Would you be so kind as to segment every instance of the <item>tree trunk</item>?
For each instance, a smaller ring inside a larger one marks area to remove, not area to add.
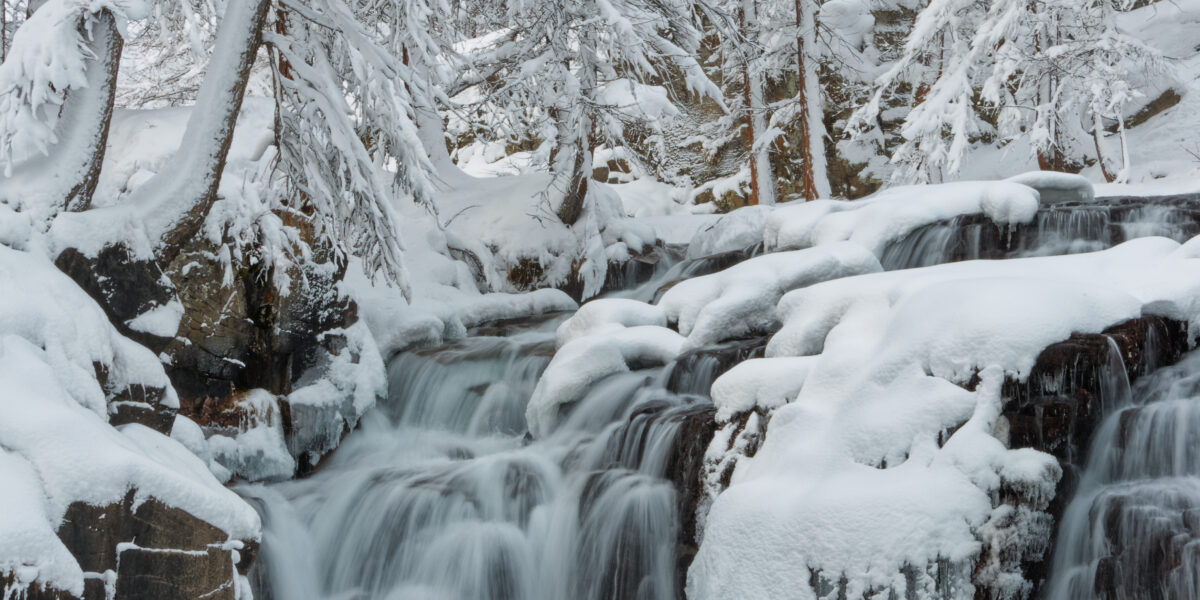
[[[565,181],[565,189],[562,201],[556,214],[564,224],[571,226],[579,219],[583,210],[592,173],[592,151],[591,142],[593,123],[586,106],[578,104],[562,109],[567,115],[566,122],[559,121],[558,151],[557,160],[551,160],[556,181]],[[580,36],[580,72],[579,76],[581,96],[590,100],[594,98],[596,83],[595,49],[590,38],[586,33]],[[571,154],[563,155],[565,149],[571,150]]]
[[[270,5],[270,0],[230,0],[220,26],[214,50],[179,149],[156,177],[140,188],[133,200],[142,210],[143,222],[155,245],[155,258],[162,264],[169,262],[178,252],[184,243],[199,231],[215,200],[249,75],[261,42],[262,31]]]
[[[744,96],[747,114],[746,122],[749,132],[747,139],[750,160],[752,193],[751,204],[775,204],[775,183],[769,153],[770,147],[762,143],[756,148],[767,128],[767,112],[764,96],[764,83],[760,74],[753,72],[753,62],[750,52],[758,49],[759,29],[756,0],[743,0],[741,11],[742,34],[746,38],[748,47],[742,50],[744,61],[743,81],[745,85]]]
[[[796,41],[797,47],[798,89],[800,140],[801,164],[801,194],[805,201],[815,200],[818,196],[813,166],[814,156],[812,145],[812,134],[810,128],[810,110],[807,91],[809,80],[806,64],[804,36],[805,32],[805,17],[802,5],[805,0],[795,0],[795,18],[799,34]]]
[[[71,88],[60,110],[60,119],[56,126],[57,141],[46,158],[20,164],[9,177],[0,176],[0,189],[5,189],[10,198],[16,198],[29,206],[36,219],[47,222],[64,210],[81,211],[89,208],[99,179],[107,144],[123,42],[112,13],[105,9],[94,15],[86,15],[80,22],[79,27],[90,58],[84,75],[87,85]]]
[[[93,194],[98,183],[106,149],[115,97],[120,59],[123,48],[123,39],[117,28],[114,16],[106,9],[97,15],[96,27],[89,45],[97,57],[98,64],[89,70],[89,86],[85,90],[73,90],[63,108],[63,115],[69,115],[68,126],[74,135],[66,139],[68,155],[75,153],[74,148],[77,143],[85,148],[86,158],[80,156],[79,171],[82,177],[67,193],[64,202],[65,209],[71,211],[82,211],[90,208]]]
[[[754,149],[755,137],[755,131],[750,108],[751,104],[749,65],[746,63],[743,73],[745,123],[743,131],[743,138],[748,151],[750,174],[750,192],[747,201],[748,205],[759,205],[759,178]]]
[[[1099,113],[1093,111],[1093,131],[1092,131],[1098,164],[1102,174],[1107,183],[1113,183],[1116,178],[1109,171],[1104,158],[1100,140],[1101,124]]]

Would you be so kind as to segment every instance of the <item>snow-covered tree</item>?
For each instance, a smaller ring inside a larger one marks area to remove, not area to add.
[[[920,13],[900,58],[877,80],[875,94],[851,119],[851,131],[860,135],[871,128],[880,113],[882,95],[904,84],[916,89],[916,103],[903,122],[903,142],[892,155],[893,179],[902,182],[928,182],[956,173],[969,146],[979,138],[998,137],[1001,142],[1027,139],[1043,169],[1065,170],[1083,157],[1086,139],[1095,148],[1103,171],[1110,177],[1102,155],[1101,126],[1111,120],[1123,132],[1122,113],[1139,94],[1138,87],[1167,72],[1160,54],[1119,31],[1115,18],[1118,10],[1132,5],[1125,0],[999,0],[983,3],[962,0],[932,0]]]
[[[626,0],[522,2],[513,0],[477,8],[504,16],[508,35],[495,36],[490,45],[476,53],[475,70],[492,75],[481,93],[491,109],[487,117],[499,136],[531,135],[543,143],[539,151],[555,176],[550,204],[563,223],[572,224],[582,213],[592,170],[592,151],[601,143],[621,147],[629,125],[636,123],[655,131],[659,117],[675,101],[658,84],[671,77],[681,77],[686,91],[721,101],[719,93],[695,58],[700,36],[692,21],[696,8],[689,0]]]

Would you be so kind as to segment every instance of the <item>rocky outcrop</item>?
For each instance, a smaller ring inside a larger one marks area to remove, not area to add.
[[[69,506],[58,533],[60,539],[76,559],[86,575],[83,599],[102,600],[115,593],[117,598],[133,600],[179,600],[200,598],[235,599],[236,573],[245,573],[253,561],[257,546],[254,542],[228,539],[227,534],[182,510],[165,505],[153,498],[138,499],[132,491],[120,502],[104,506],[76,503]]]
[[[54,263],[96,301],[117,330],[158,355],[179,401],[176,409],[170,388],[120,384],[98,363],[95,374],[108,399],[110,426],[138,423],[171,436],[178,413],[200,427],[185,443],[206,460],[217,477],[279,478],[307,472],[340,441],[384,387],[382,360],[358,318],[355,303],[337,288],[345,267],[319,257],[275,267],[249,256],[234,258],[228,248],[198,235],[162,269],[152,260],[142,258],[121,243],[106,246],[94,257],[67,247]],[[124,501],[105,506],[71,505],[57,534],[87,575],[84,598],[177,599],[235,598],[236,562],[244,574],[254,559],[248,540],[233,540],[210,523],[131,489]],[[28,588],[29,597],[59,598],[60,591]]]
[[[1099,334],[1074,334],[1067,340],[1048,346],[1040,355],[1028,378],[1023,381],[1008,379],[1001,388],[1004,399],[1003,417],[1006,422],[1009,447],[1032,447],[1056,456],[1063,471],[1053,499],[1044,509],[1048,517],[1056,524],[1074,495],[1092,437],[1105,415],[1129,400],[1129,383],[1158,368],[1178,361],[1190,346],[1186,324],[1161,317],[1146,316],[1116,325]],[[1021,566],[1026,580],[1033,583],[1035,596],[1048,571],[1050,556],[1044,551],[1029,553]],[[1053,548],[1054,536],[1052,527],[1046,548]]]
[[[362,390],[327,388],[328,395],[346,397],[317,402],[290,403],[292,392],[316,384],[329,375],[333,365],[344,353],[350,363],[361,363],[360,349],[352,346],[346,332],[357,320],[357,306],[336,288],[345,271],[329,261],[276,267],[247,266],[206,260],[213,250],[205,241],[195,241],[167,267],[167,276],[176,283],[184,311],[179,333],[163,350],[170,360],[167,369],[180,397],[180,412],[213,432],[233,426],[245,430],[250,417],[238,402],[239,393],[258,388],[280,397],[285,436],[300,473],[309,471],[320,456],[332,449],[355,423],[362,409],[356,409],[352,397]],[[276,268],[285,270],[281,277]]]
[[[699,405],[674,417],[680,422],[674,441],[671,455],[666,470],[676,491],[676,507],[678,518],[678,537],[676,559],[676,590],[685,589],[687,571],[699,548],[698,525],[698,513],[704,501],[704,483],[699,474],[703,472],[704,461],[709,442],[713,437],[717,426],[714,407],[710,405]]]

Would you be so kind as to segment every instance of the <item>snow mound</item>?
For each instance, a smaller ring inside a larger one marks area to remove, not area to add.
[[[612,298],[595,300],[585,304],[573,315],[559,326],[556,332],[556,344],[559,348],[574,340],[603,331],[639,326],[653,326],[666,327],[667,317],[661,308],[633,300]]]
[[[18,335],[0,334],[0,400],[0,447],[4,447],[0,468],[5,470],[4,515],[0,522],[0,570],[16,567],[18,573],[27,573],[29,581],[82,595],[83,573],[55,535],[68,506],[76,501],[98,506],[119,502],[130,489],[135,490],[135,503],[151,498],[181,509],[225,531],[233,539],[258,539],[261,527],[256,511],[211,476],[207,465],[178,442],[138,424],[110,427],[105,417],[79,403],[71,382],[59,379],[53,355]]]
[[[799,392],[803,386],[806,378],[815,361],[815,357],[775,357],[747,360],[737,364],[715,380],[711,388],[712,402],[717,407],[716,420],[720,423],[725,423],[734,416],[757,408],[770,411],[791,401]]]
[[[1009,177],[1006,181],[1022,184],[1035,189],[1042,195],[1044,203],[1049,204],[1072,201],[1089,202],[1095,200],[1095,190],[1091,182],[1085,177],[1076,174],[1047,171],[1032,171]]]
[[[569,341],[558,350],[538,382],[526,408],[526,418],[530,433],[536,438],[544,437],[553,431],[558,421],[559,407],[580,400],[593,384],[611,375],[649,366],[665,364],[674,359],[682,349],[685,339],[676,332],[658,326],[638,326],[628,328],[606,329],[590,335]]]
[[[225,531],[233,539],[258,539],[261,522],[253,509],[214,478],[206,461],[196,457],[184,444],[141,425],[109,426],[109,407],[122,393],[134,398],[139,387],[163,389],[162,405],[178,408],[178,400],[161,364],[151,351],[118,334],[98,305],[44,257],[0,245],[0,326],[0,438],[0,506],[0,572],[14,572],[20,584],[39,584],[82,595],[84,574],[55,534],[69,505],[78,502],[102,506],[120,501],[133,489],[136,503],[151,498],[181,509]]]
[[[1039,193],[1029,186],[1010,181],[962,182],[937,185],[906,186],[887,189],[869,198],[855,201],[818,201],[778,207],[766,217],[763,236],[766,249],[771,251],[811,247],[846,240],[856,242],[880,256],[888,243],[901,238],[919,227],[969,214],[984,214],[999,225],[1013,225],[1031,222],[1039,207]]]
[[[43,350],[59,381],[79,405],[93,412],[101,419],[107,419],[109,400],[122,391],[139,386],[165,389],[165,395],[161,402],[167,407],[178,408],[178,399],[157,357],[148,349],[122,336],[112,327],[103,311],[83,290],[45,258],[0,245],[0,290],[5,290],[0,296],[0,335],[13,335],[22,337]],[[97,383],[98,367],[105,372],[103,388]]]
[[[881,271],[880,263],[871,252],[853,243],[844,242],[816,248],[758,256],[716,273],[683,281],[673,287],[664,294],[659,303],[669,322],[677,323],[679,332],[688,337],[688,347],[697,347],[754,333],[768,333],[779,324],[774,307],[785,292],[827,280]]]
[[[774,207],[760,205],[740,208],[721,216],[713,223],[697,231],[691,240],[688,249],[688,258],[697,258],[730,251],[743,250],[762,242],[764,226]]]

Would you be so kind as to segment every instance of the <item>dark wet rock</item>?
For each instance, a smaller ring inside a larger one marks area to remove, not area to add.
[[[1104,404],[1121,401],[1114,394],[1125,394],[1123,379],[1133,380],[1160,367],[1177,362],[1189,347],[1187,324],[1157,316],[1146,316],[1113,326],[1101,334],[1074,334],[1067,340],[1049,346],[1040,354],[1028,378],[1023,382],[1007,380],[1001,393],[1005,399],[1004,414],[1009,423],[1010,443],[1012,447],[1030,447],[1055,455],[1064,465],[1079,466],[1096,427],[1105,413]]]
[[[234,549],[224,532],[180,509],[168,506],[151,497],[135,504],[135,495],[132,490],[121,502],[99,507],[76,502],[68,507],[58,536],[85,572],[99,575],[110,571],[116,573],[117,598],[179,600],[203,597],[234,599]],[[83,597],[88,600],[105,598],[103,581],[90,577]],[[243,549],[250,548],[246,554],[238,553],[242,563],[253,560],[257,544],[243,543]]]
[[[158,352],[169,339],[132,329],[127,322],[158,307],[164,306],[175,300],[176,293],[172,283],[153,260],[140,258],[124,244],[105,246],[95,257],[88,257],[72,247],[62,251],[55,260],[56,266],[73,280],[100,305],[116,328],[124,335]]]
[[[191,241],[165,271],[176,284],[184,312],[178,335],[163,349],[169,360],[165,368],[180,398],[180,413],[198,423],[209,434],[234,435],[252,425],[237,402],[247,390],[262,389],[279,397],[287,446],[297,462],[297,473],[306,474],[320,457],[336,446],[358,417],[350,406],[352,392],[329,387],[329,393],[346,396],[318,404],[290,405],[289,394],[328,377],[335,357],[347,350],[348,342],[342,331],[357,322],[357,305],[336,290],[345,268],[317,257],[311,262],[286,267],[286,290],[278,287],[276,268],[258,263],[248,266],[235,262],[228,267],[211,258],[215,248],[204,238]],[[362,358],[354,354],[350,359],[356,363]]]
[[[1186,324],[1162,317],[1146,316],[1116,325],[1099,334],[1074,334],[1067,340],[1049,346],[1040,354],[1028,378],[1023,382],[1007,379],[1002,388],[1004,402],[1003,415],[1007,422],[1010,448],[1030,447],[1053,455],[1058,459],[1063,475],[1045,512],[1057,523],[1076,491],[1090,442],[1103,417],[1117,404],[1127,400],[1129,382],[1158,368],[1177,362],[1189,348]],[[1025,578],[1034,584],[1034,598],[1047,573],[1049,558],[1047,554],[1041,561],[1033,557],[1022,562]],[[1053,548],[1053,534],[1045,547]]]
[[[123,386],[116,386],[110,379],[108,370],[103,364],[93,363],[98,383],[105,390],[109,411],[109,423],[115,426],[131,423],[137,423],[168,435],[178,412],[176,408],[163,405],[168,392],[167,388],[134,383]]]
[[[213,546],[200,552],[183,552],[137,547],[130,547],[121,551],[116,583],[116,597],[125,600],[188,600],[200,598],[219,600],[234,600],[236,596],[233,569],[229,553]]]
[[[683,590],[686,584],[687,571],[699,549],[698,528],[698,515],[704,496],[704,464],[705,454],[717,428],[715,409],[712,405],[701,405],[679,416],[681,423],[674,441],[674,446],[667,472],[676,491],[676,503],[679,527],[676,560],[676,590]]]
[[[506,337],[524,331],[533,330],[568,313],[560,312],[549,312],[540,314],[528,315],[512,318],[492,320],[481,324],[469,330],[468,335],[473,336]]]

